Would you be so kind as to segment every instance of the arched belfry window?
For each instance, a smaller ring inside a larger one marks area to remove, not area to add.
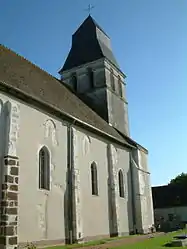
[[[90,68],[88,69],[88,73],[89,83],[91,88],[94,88],[94,73],[92,69]]]
[[[114,92],[115,90],[115,82],[113,69],[111,69],[110,72],[110,77],[111,87]]]
[[[76,74],[73,74],[72,77],[72,86],[74,91],[77,91],[77,78]]]
[[[123,96],[122,84],[120,76],[118,74],[118,79],[119,93],[122,98]]]
[[[92,195],[98,195],[98,186],[97,171],[97,166],[95,162],[94,161],[91,165],[91,179]]]
[[[39,188],[42,189],[50,190],[50,155],[48,150],[45,146],[41,148],[39,152]]]
[[[120,197],[124,197],[124,179],[122,170],[119,170],[118,176],[119,184],[119,195]]]

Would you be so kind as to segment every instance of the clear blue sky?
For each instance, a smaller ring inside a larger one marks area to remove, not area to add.
[[[127,75],[127,94],[129,106],[130,129],[132,138],[149,149],[149,165],[152,175],[152,185],[167,184],[170,179],[182,172],[187,172],[187,0],[80,0],[11,0],[0,0],[0,42],[22,55],[42,68],[55,76],[63,63],[70,48],[72,34],[88,14],[84,11],[89,3],[96,5],[93,11],[93,16],[111,38],[114,52],[123,72]]]

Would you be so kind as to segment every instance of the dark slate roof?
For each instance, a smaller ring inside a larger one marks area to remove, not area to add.
[[[95,61],[102,58],[106,58],[113,64],[118,68],[119,68],[119,66],[113,54],[111,47],[108,47],[99,35],[98,30],[100,30],[109,40],[109,38],[106,34],[102,29],[90,15],[89,15],[73,35],[72,38],[72,46],[69,53],[64,65],[60,71],[61,72],[72,69],[73,68],[90,62]]]
[[[91,109],[85,104],[75,95],[61,82],[38,67],[19,55],[1,45],[0,46],[0,87],[4,83],[12,89],[16,89],[20,91],[27,96],[29,96],[38,101],[40,101],[51,107],[75,118],[85,123],[94,127],[99,130],[104,132],[110,136],[114,137],[116,140],[120,141],[128,146],[129,145],[122,136],[119,135],[117,131],[113,128],[105,121]]]
[[[109,37],[106,33],[101,27],[95,20],[93,17],[92,18],[90,14],[87,19],[91,19],[94,23],[97,28],[101,31],[109,38]]]
[[[154,208],[154,209],[159,208],[165,208],[179,206],[187,206],[187,199],[186,188],[187,187],[183,186],[165,185],[164,186],[152,187],[153,204]]]

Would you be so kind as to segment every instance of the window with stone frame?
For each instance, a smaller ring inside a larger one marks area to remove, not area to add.
[[[45,146],[41,148],[39,152],[39,189],[51,190],[50,189],[50,155],[48,150]]]
[[[73,90],[76,92],[77,92],[78,84],[77,79],[77,75],[76,74],[72,74],[71,81]]]
[[[114,92],[115,92],[115,81],[113,69],[111,69],[110,72],[110,77],[111,87]]]
[[[124,190],[124,178],[122,170],[119,170],[118,174],[119,186],[119,196],[124,198],[125,195]]]
[[[92,191],[92,195],[98,195],[98,186],[97,171],[97,166],[95,162],[94,161],[91,165],[91,183]]]
[[[94,88],[94,71],[90,68],[88,68],[88,73],[89,83],[91,88]]]
[[[118,74],[118,79],[119,93],[120,97],[124,97],[123,96],[122,84],[120,76]]]

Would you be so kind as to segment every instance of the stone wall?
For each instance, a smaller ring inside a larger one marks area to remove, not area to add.
[[[1,231],[0,248],[6,248],[10,249],[17,248],[18,240],[18,233],[17,229],[18,225],[18,194],[19,172],[19,159],[16,157],[9,156],[5,156],[4,159],[4,174],[2,182],[2,189],[1,210]]]
[[[16,193],[19,195],[17,202],[18,213],[17,228],[17,240],[19,244],[24,244],[28,242],[49,241],[53,243],[61,242],[65,240],[65,231],[66,207],[67,185],[67,130],[66,123],[30,106],[25,104],[18,100],[11,98],[3,93],[0,93],[0,98],[3,102],[0,111],[0,120],[1,134],[5,135],[2,143],[2,135],[0,140],[1,146],[0,160],[1,168],[0,187],[6,193],[7,191],[12,192],[15,184],[12,180],[12,174],[19,173],[19,192]],[[44,145],[48,148],[50,156],[50,191],[39,189],[39,151]],[[4,207],[9,208],[13,203],[12,194],[6,194],[0,200],[2,203],[1,208],[2,216],[1,220],[5,223],[5,213],[10,211],[9,209],[5,210]],[[0,247],[4,247],[5,242],[8,243],[8,240],[3,238],[8,236],[4,227],[5,225],[10,226],[7,219],[6,223],[1,224],[3,235]],[[19,164],[18,169],[15,169],[12,160],[18,160],[19,157]],[[7,167],[7,162],[6,158],[12,165]],[[15,181],[18,180],[15,175]],[[10,183],[12,186],[9,188]],[[1,124],[3,119],[3,124]]]

